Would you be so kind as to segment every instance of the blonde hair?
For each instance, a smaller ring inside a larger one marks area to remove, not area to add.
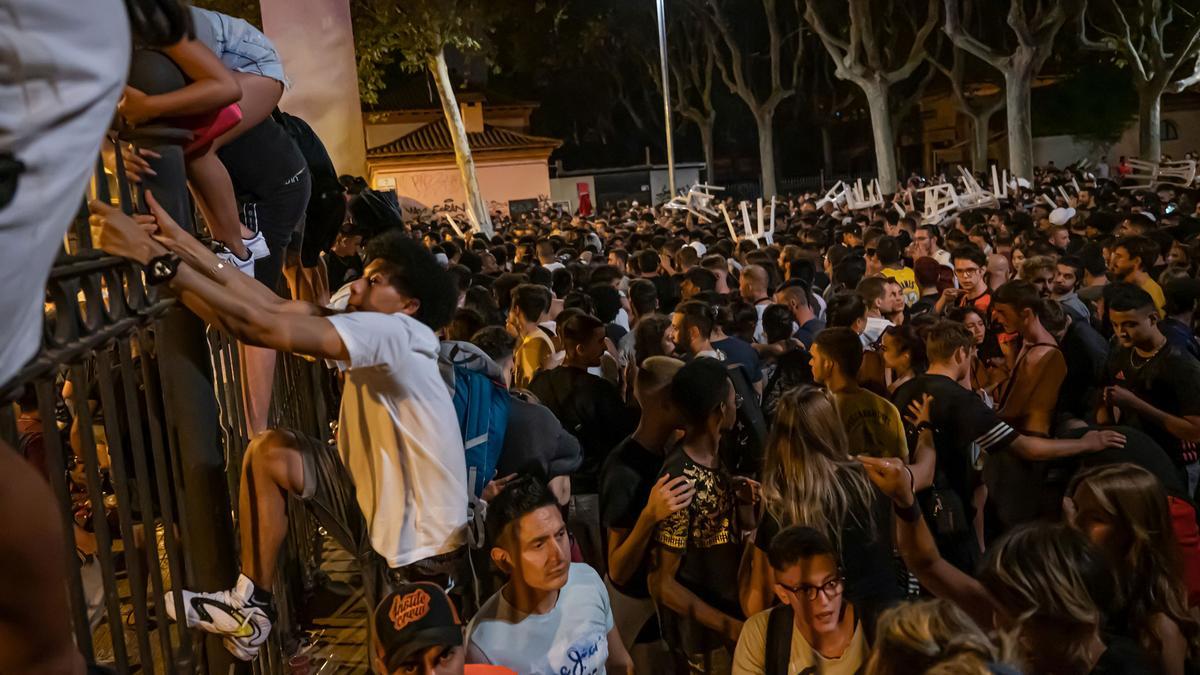
[[[765,453],[762,494],[767,512],[775,519],[781,529],[793,525],[806,525],[823,533],[833,541],[837,549],[841,552],[841,534],[848,516],[863,529],[874,530],[871,505],[875,496],[874,489],[861,466],[852,460],[848,451],[849,443],[841,420],[828,393],[817,387],[802,385],[785,392],[780,398]]]
[[[1198,638],[1200,627],[1189,612],[1183,579],[1183,564],[1173,526],[1167,495],[1157,477],[1142,467],[1126,463],[1090,468],[1077,474],[1068,488],[1068,495],[1073,496],[1086,487],[1100,506],[1112,519],[1124,540],[1124,554],[1113,561],[1124,592],[1122,606],[1142,646],[1151,654],[1162,650],[1151,624],[1152,615],[1161,613],[1177,624],[1188,643],[1188,653],[1191,658],[1200,657]]]
[[[1000,662],[1012,664],[1015,658],[1010,641],[1003,637],[997,645],[959,608],[946,600],[934,599],[902,604],[886,610],[878,620],[874,646],[865,670],[866,675],[908,675],[914,673],[949,675],[989,675],[988,664]]]
[[[980,582],[992,595],[1023,641],[1038,642],[1026,655],[1032,660],[1052,660],[1073,669],[1063,672],[1087,672],[1088,650],[1116,591],[1112,569],[1102,553],[1079,531],[1065,524],[1037,523],[1018,527],[1004,536],[989,549],[982,562],[977,576]]]

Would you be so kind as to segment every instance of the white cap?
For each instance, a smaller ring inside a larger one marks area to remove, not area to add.
[[[1059,226],[1067,224],[1076,214],[1076,210],[1070,207],[1062,208],[1054,208],[1049,215],[1049,220],[1052,225]]]
[[[449,259],[446,254],[438,251],[435,255],[436,260],[442,268],[447,268],[449,265]]]
[[[1021,177],[1017,177],[1016,180],[1017,185],[1021,188],[1027,189],[1031,187],[1031,183],[1026,179]]]
[[[706,253],[707,249],[703,243],[699,241],[694,241],[687,244],[695,249],[699,256],[703,257]]]

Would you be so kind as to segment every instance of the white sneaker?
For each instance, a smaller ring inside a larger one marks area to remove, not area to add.
[[[220,250],[216,251],[217,257],[236,268],[243,273],[251,277],[254,276],[255,259],[252,252],[245,260],[239,258],[231,251],[227,247],[221,246]]]
[[[253,260],[256,260],[268,257],[270,253],[269,249],[264,237],[260,231],[255,231],[252,238],[242,240],[244,245],[250,253]]]
[[[243,661],[253,660],[269,636],[272,625],[272,617],[268,615],[270,608],[251,603],[251,598],[255,587],[253,582],[244,575],[239,575],[236,586],[230,590],[207,593],[182,591],[186,626],[224,636],[223,643],[232,654]],[[178,622],[180,613],[175,604],[174,592],[165,594],[163,609],[172,620]]]

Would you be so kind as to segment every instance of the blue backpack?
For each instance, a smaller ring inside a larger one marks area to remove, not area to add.
[[[439,362],[443,377],[451,391],[464,446],[471,493],[478,498],[489,481],[494,478],[497,463],[504,444],[510,405],[510,396],[503,384],[499,367],[485,354],[475,346],[465,342],[446,341],[441,344]]]

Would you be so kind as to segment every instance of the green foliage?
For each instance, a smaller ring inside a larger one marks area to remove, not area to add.
[[[1032,124],[1035,136],[1069,134],[1100,142],[1115,142],[1136,117],[1138,102],[1129,71],[1110,63],[1097,63],[1093,61],[1084,63],[1053,85],[1033,89]]]
[[[351,0],[361,97],[365,104],[377,103],[379,93],[386,87],[386,68],[394,63],[411,72],[423,71],[437,54],[450,47],[464,53],[490,55],[492,29],[505,11],[496,3],[485,0]]]

